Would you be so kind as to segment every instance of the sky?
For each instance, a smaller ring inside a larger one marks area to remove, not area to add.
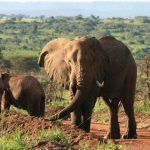
[[[124,2],[122,1],[126,2],[124,1],[129,2],[150,2],[150,0],[0,0],[0,2],[44,2],[42,1],[51,2],[87,2],[102,1],[111,1],[111,2],[115,1]]]
[[[47,17],[52,16],[75,16],[80,14],[84,16],[89,16],[92,14],[96,16],[98,16],[102,18],[111,17],[134,18],[132,17],[139,16],[150,16],[150,0],[0,0],[0,14],[10,15],[13,14],[23,14],[28,16],[28,15],[33,17],[43,15]],[[75,2],[77,3],[63,3],[60,2]],[[102,2],[102,1],[106,3],[93,3],[96,2]],[[51,3],[53,2],[59,2],[61,3]],[[50,2],[48,3],[43,3],[45,2]],[[94,2],[92,3],[87,3],[89,2]],[[28,2],[29,3],[24,3],[24,2]],[[36,2],[37,3],[32,3],[32,2]],[[118,3],[113,3],[113,2],[117,2]],[[134,3],[129,3],[132,2]]]

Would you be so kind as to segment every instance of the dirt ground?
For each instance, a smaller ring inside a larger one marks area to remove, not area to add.
[[[128,148],[130,150],[148,150],[150,146],[150,116],[145,114],[139,113],[136,114],[137,127],[138,139],[128,140],[122,140],[124,139],[116,140],[110,140],[104,141],[103,138],[104,136],[107,132],[108,127],[108,123],[104,124],[97,123],[92,120],[91,131],[90,133],[86,133],[83,131],[79,129],[75,128],[70,125],[70,120],[68,119],[60,121],[55,122],[51,122],[42,118],[30,117],[30,116],[13,113],[8,113],[0,116],[0,131],[5,129],[9,132],[11,132],[17,128],[19,128],[22,135],[23,134],[34,134],[38,133],[39,130],[43,129],[47,129],[51,128],[55,126],[61,127],[65,132],[66,137],[71,135],[72,138],[71,145],[69,148],[64,145],[58,144],[57,142],[51,141],[37,141],[36,145],[34,145],[32,149],[37,150],[49,150],[56,149],[54,150],[65,149],[79,149],[79,146],[82,142],[82,145],[88,144],[92,148],[99,143],[103,143],[104,142],[109,143],[113,143],[117,144],[121,143],[125,144]],[[119,115],[119,119],[121,130],[121,134],[125,133],[126,131],[126,118],[124,113],[120,113]],[[45,114],[49,116],[54,111],[47,110]]]

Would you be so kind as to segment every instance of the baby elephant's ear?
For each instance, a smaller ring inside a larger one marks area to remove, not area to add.
[[[41,67],[45,67],[44,68],[46,72],[50,78],[50,79],[55,81],[59,84],[68,89],[69,85],[69,71],[67,63],[65,61],[65,56],[64,47],[69,41],[69,39],[61,38],[57,38],[59,39],[55,39],[46,44],[42,51],[40,56],[39,57],[39,62],[38,62]]]

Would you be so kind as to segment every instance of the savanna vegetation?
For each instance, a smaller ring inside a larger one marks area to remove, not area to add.
[[[141,112],[145,113],[150,114],[150,17],[136,17],[131,19],[115,18],[108,18],[102,19],[96,16],[92,15],[86,18],[80,15],[73,17],[52,17],[46,18],[43,16],[33,18],[21,15],[13,16],[0,15],[0,71],[15,72],[29,74],[36,76],[42,85],[45,90],[46,95],[47,105],[51,105],[51,107],[65,106],[68,102],[68,93],[61,88],[53,82],[48,80],[44,71],[40,69],[37,63],[38,56],[43,46],[49,41],[55,38],[60,37],[66,37],[73,38],[77,36],[90,36],[98,38],[98,39],[104,36],[113,36],[119,40],[123,41],[130,49],[136,61],[138,69],[137,89],[136,92],[135,112]],[[20,132],[16,130],[10,138],[10,142],[13,146],[13,142],[19,143],[15,149],[25,149],[25,144],[24,140],[26,137],[21,138]],[[55,138],[59,138],[57,135],[53,135],[53,131],[47,132],[41,131],[39,134],[42,139],[48,138],[47,139]],[[106,110],[106,107],[100,99],[96,105],[95,112],[101,112]],[[9,147],[3,148],[5,140],[9,140],[7,136],[3,135],[0,139],[0,149],[9,149]],[[68,143],[70,139],[66,139],[64,138],[61,130],[59,130],[60,141]],[[108,115],[106,114],[102,118],[101,122],[106,122],[108,119]]]
[[[37,64],[38,56],[43,46],[49,41],[55,38],[60,37],[66,37],[73,38],[77,36],[90,36],[98,38],[109,35],[113,36],[122,41],[129,47],[133,54],[137,62],[138,70],[138,77],[137,94],[140,93],[138,96],[138,100],[143,99],[150,99],[150,89],[149,80],[150,72],[149,74],[150,66],[149,68],[150,60],[150,17],[136,17],[132,19],[114,18],[110,18],[102,19],[98,17],[92,15],[89,17],[85,18],[81,15],[73,17],[62,17],[64,16],[57,17],[53,17],[46,18],[43,16],[33,18],[21,15],[15,16],[14,15],[10,16],[0,15],[0,67],[2,70],[28,73],[32,74],[36,74],[41,81],[44,87],[47,83],[44,76],[42,80],[40,69]],[[55,97],[57,97],[55,92],[57,88],[62,91],[63,90],[59,88],[52,82],[49,89],[54,92]],[[140,96],[143,94],[144,98]],[[60,94],[60,98],[63,96]]]

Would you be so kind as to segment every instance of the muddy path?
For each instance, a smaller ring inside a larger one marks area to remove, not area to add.
[[[128,147],[129,150],[131,149],[132,150],[149,150],[150,148],[150,130],[149,130],[144,127],[142,129],[142,127],[138,129],[137,130],[138,138],[136,139],[122,139],[108,140],[104,142],[108,143],[123,144],[125,144],[127,148]],[[107,124],[103,124],[97,123],[92,122],[91,127],[91,133],[95,135],[96,135],[96,137],[102,141],[99,142],[103,142],[102,139],[106,134],[108,129],[108,125]],[[122,135],[126,133],[126,129],[125,127],[121,127],[121,133]],[[63,124],[68,126],[70,125],[70,121],[63,121]]]
[[[79,149],[80,144],[84,145],[89,144],[93,149],[95,145],[102,143],[111,143],[123,145],[124,146],[119,149],[136,150],[149,150],[150,146],[150,116],[145,114],[139,113],[136,114],[138,139],[129,140],[125,140],[121,139],[117,140],[110,140],[104,141],[103,138],[106,134],[108,129],[108,122],[104,123],[98,123],[94,121],[96,120],[92,120],[91,128],[91,132],[90,133],[86,133],[83,131],[79,129],[72,127],[69,119],[53,122],[51,122],[42,118],[31,117],[27,115],[23,115],[15,113],[6,113],[8,114],[0,115],[0,132],[4,130],[8,130],[6,131],[10,132],[14,131],[18,127],[22,135],[27,133],[30,135],[35,135],[42,129],[46,129],[44,130],[50,129],[56,126],[63,129],[65,132],[65,137],[71,136],[72,137],[70,149]],[[37,150],[42,150],[63,149],[68,149],[68,147],[64,145],[58,144],[57,142],[53,141],[40,141],[37,139],[35,144],[32,148],[32,149]],[[119,121],[121,129],[121,134],[124,134],[126,131],[126,118],[124,114],[125,113],[120,113],[119,116]],[[48,112],[48,116],[50,115]]]

